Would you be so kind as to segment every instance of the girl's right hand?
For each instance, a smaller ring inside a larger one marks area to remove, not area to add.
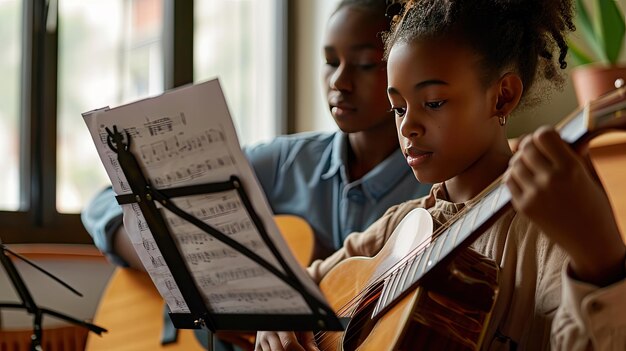
[[[267,331],[259,331],[257,333],[255,351],[319,351],[319,350],[314,340],[314,336],[312,332],[291,332],[283,331],[279,332]]]

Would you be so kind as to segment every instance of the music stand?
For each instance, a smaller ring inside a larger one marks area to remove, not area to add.
[[[21,276],[12,261],[7,254],[8,253],[30,265],[55,281],[67,288],[74,293],[82,297],[82,294],[55,276],[26,258],[12,251],[3,244],[0,237],[0,262],[7,273],[22,303],[4,303],[0,302],[0,308],[13,308],[26,310],[26,312],[33,315],[33,334],[31,337],[31,351],[43,351],[41,344],[43,333],[42,324],[44,313],[85,328],[99,335],[108,330],[85,321],[82,321],[51,309],[40,307],[36,304],[33,297]]]
[[[245,331],[254,330],[292,330],[296,331],[315,330],[344,330],[343,324],[331,309],[309,293],[286,262],[272,242],[238,178],[232,175],[229,181],[157,190],[153,188],[143,173],[138,161],[130,150],[131,136],[127,131],[123,136],[115,125],[112,130],[107,127],[107,143],[110,149],[117,154],[118,162],[133,193],[116,196],[119,205],[136,203],[140,209],[159,249],[189,309],[189,313],[168,313],[176,329],[207,329],[212,332],[223,330]],[[225,244],[249,258],[259,265],[279,278],[302,295],[312,313],[308,314],[226,314],[210,312],[204,301],[165,221],[155,202]],[[177,197],[220,192],[235,190],[261,236],[284,271],[283,272],[248,248],[203,221],[179,208],[169,199]]]

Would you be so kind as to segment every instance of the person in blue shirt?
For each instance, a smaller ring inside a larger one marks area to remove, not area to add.
[[[382,215],[389,207],[428,194],[430,186],[416,181],[399,147],[394,118],[386,93],[387,84],[386,65],[383,61],[384,48],[380,33],[389,29],[390,19],[385,15],[391,0],[342,0],[328,21],[323,46],[324,62],[322,78],[329,110],[339,129],[335,132],[308,132],[278,137],[269,142],[245,148],[244,152],[250,162],[275,214],[293,214],[305,219],[314,231],[316,239],[314,259],[325,258],[341,247],[348,234],[365,229]],[[115,264],[144,270],[122,226],[122,211],[115,199],[113,190],[109,187],[96,196],[82,212],[82,221],[97,247]],[[216,350],[228,350],[233,345],[217,342]],[[206,337],[198,336],[206,344]]]
[[[255,172],[275,214],[292,214],[304,218],[313,228],[316,238],[314,258],[324,258],[342,246],[343,241],[349,233],[364,230],[393,205],[427,194],[431,186],[416,182],[399,149],[394,120],[386,94],[387,81],[386,66],[383,60],[383,45],[380,33],[390,28],[386,11],[390,1],[380,0],[342,0],[329,18],[324,39],[323,50],[325,59],[322,76],[329,110],[339,128],[337,132],[308,132],[278,137],[267,143],[245,148],[245,153]],[[121,209],[114,198],[114,191],[110,187],[96,196],[82,212],[82,222],[97,246],[114,264],[143,269],[122,227]]]

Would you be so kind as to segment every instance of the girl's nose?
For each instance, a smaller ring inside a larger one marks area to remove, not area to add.
[[[416,113],[412,113],[411,109],[407,109],[405,115],[399,118],[398,127],[400,134],[406,138],[413,138],[423,136],[425,132],[424,126],[421,122],[418,115]]]
[[[351,71],[350,67],[348,65],[341,63],[337,68],[332,75],[330,81],[330,88],[341,91],[352,91],[353,86],[352,82]]]

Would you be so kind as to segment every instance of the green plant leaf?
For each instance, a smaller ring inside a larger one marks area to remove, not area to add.
[[[596,0],[596,19],[594,27],[597,39],[604,51],[604,55],[608,62],[612,64],[616,63],[621,50],[626,29],[623,16],[619,9],[615,0]]]
[[[568,46],[569,48],[568,53],[569,57],[573,62],[574,65],[581,65],[588,64],[593,62],[593,60],[590,56],[583,52],[580,48],[570,41],[568,39]]]
[[[576,12],[577,14],[575,20],[576,26],[580,31],[583,35],[584,39],[596,56],[602,60],[607,60],[604,53],[604,50],[601,48],[593,26],[588,12],[583,0],[576,0]]]

